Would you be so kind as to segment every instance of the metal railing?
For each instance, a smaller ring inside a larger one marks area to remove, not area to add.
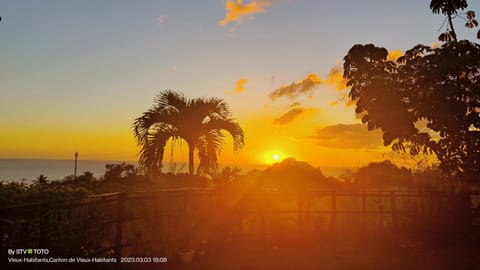
[[[109,244],[88,249],[90,254],[99,254],[112,252],[119,262],[124,249],[131,245],[125,239],[130,233],[127,227],[130,223],[141,221],[156,222],[161,219],[169,220],[167,216],[171,217],[172,226],[176,230],[191,221],[190,216],[197,215],[197,225],[200,219],[211,223],[228,221],[232,224],[241,223],[244,217],[253,215],[257,216],[257,235],[264,238],[269,234],[269,230],[276,225],[270,221],[274,215],[295,215],[299,231],[315,215],[327,216],[328,230],[336,232],[340,215],[351,215],[358,216],[362,226],[366,226],[369,217],[374,217],[384,228],[387,219],[389,227],[398,227],[400,218],[431,203],[458,204],[469,212],[471,226],[477,225],[474,217],[479,215],[480,194],[472,193],[457,195],[424,194],[401,191],[352,191],[328,189],[308,190],[300,192],[287,192],[279,190],[262,190],[250,191],[203,189],[193,189],[185,188],[150,191],[146,192],[110,193],[92,196],[82,200],[15,206],[0,209],[0,231],[2,238],[2,248],[6,248],[10,245],[26,245],[30,247],[47,247],[54,244],[52,238],[83,232],[103,230],[105,232],[114,234],[113,241]],[[81,214],[75,213],[86,209],[87,217],[76,223],[72,221]],[[30,231],[30,237],[19,237],[25,231]],[[106,242],[101,239],[96,239],[100,242]]]

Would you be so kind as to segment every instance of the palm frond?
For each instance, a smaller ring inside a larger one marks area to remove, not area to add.
[[[137,141],[139,145],[146,141],[146,137],[149,133],[150,129],[156,125],[160,124],[163,125],[174,125],[173,121],[178,113],[178,109],[172,106],[167,106],[162,108],[158,107],[157,108],[153,108],[144,113],[139,117],[134,120],[133,125],[134,134]]]
[[[187,98],[182,94],[178,92],[171,90],[163,90],[155,97],[154,101],[155,107],[160,108],[164,108],[168,106],[172,106],[176,108],[181,111],[185,109],[185,108],[189,106],[189,99]]]
[[[234,149],[235,151],[241,149],[244,145],[244,133],[242,129],[239,124],[232,119],[228,118],[229,119],[218,118],[214,118],[209,120],[209,122],[205,124],[204,128],[207,130],[224,130],[228,132],[232,137],[234,145]]]
[[[163,133],[159,132],[148,136],[148,140],[143,144],[140,153],[139,164],[140,168],[144,170],[149,175],[158,175],[162,169],[162,165],[164,150],[166,144],[171,135],[167,133]]]
[[[215,174],[218,170],[218,157],[221,151],[224,137],[221,130],[211,130],[199,138],[199,141],[195,148],[197,148],[200,162],[197,170],[198,174]]]

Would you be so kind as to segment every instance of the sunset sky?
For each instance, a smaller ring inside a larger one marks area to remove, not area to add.
[[[228,139],[219,162],[241,166],[272,163],[275,153],[279,158],[292,157],[307,161],[315,166],[341,166],[356,167],[381,158],[387,149],[382,147],[381,132],[367,132],[355,116],[354,107],[346,102],[347,91],[341,77],[342,58],[355,43],[370,43],[390,49],[392,57],[398,57],[403,51],[420,43],[428,45],[435,44],[444,16],[431,14],[428,0],[382,1],[311,1],[293,0],[225,1],[221,0],[185,1],[0,1],[0,92],[0,121],[1,127],[0,158],[33,158],[70,159],[77,150],[83,159],[113,160],[136,160],[138,151],[131,127],[132,121],[152,105],[153,98],[162,89],[180,90],[188,97],[215,96],[226,100],[246,135],[244,150],[234,154]],[[463,28],[463,20],[456,20],[459,37],[473,40],[476,32]],[[187,161],[186,146],[178,146],[174,155],[178,162]],[[480,2],[470,1],[469,9],[480,11]]]

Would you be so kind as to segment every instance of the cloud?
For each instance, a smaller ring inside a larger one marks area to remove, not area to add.
[[[329,103],[330,106],[334,107],[340,105],[342,102],[345,106],[346,107],[350,107],[356,105],[357,100],[351,100],[348,93],[344,92],[341,93],[341,94],[337,96],[337,99]]]
[[[283,86],[273,91],[268,96],[273,100],[277,99],[282,97],[295,98],[303,94],[311,95],[314,88],[318,85],[322,83],[321,79],[316,74],[312,73],[306,76],[303,80],[298,82],[294,82],[287,86]]]
[[[243,78],[242,78],[238,80],[236,84],[236,88],[230,91],[227,91],[224,93],[228,94],[243,93],[245,91],[245,87],[244,86],[248,81],[247,79]]]
[[[337,99],[337,100],[332,101],[328,104],[332,107],[335,107],[339,105],[340,104],[340,100]]]
[[[161,26],[167,21],[168,17],[163,15],[161,15],[156,18],[156,22],[158,26]]]
[[[253,0],[247,3],[243,3],[242,0],[236,0],[238,1],[231,0],[227,0],[225,7],[226,9],[226,13],[224,19],[218,22],[220,25],[224,26],[232,22],[240,23],[246,17],[253,17],[254,14],[264,12],[266,7],[270,6],[271,2],[268,0],[259,0],[257,1]]]
[[[317,74],[313,73],[309,74],[305,78],[298,82],[294,82],[289,85],[280,87],[273,91],[269,95],[270,99],[274,100],[283,97],[287,97],[291,99],[295,99],[301,95],[306,95],[311,96],[315,87],[322,84],[330,87],[338,91],[342,91],[347,89],[347,80],[343,78],[343,71],[342,67],[338,61],[335,66],[331,68],[328,74],[325,79],[321,79]]]
[[[401,50],[391,50],[393,51],[388,51],[387,59],[388,61],[392,61],[396,62],[399,57],[403,56],[403,54]]]
[[[273,123],[279,125],[284,125],[289,123],[293,121],[299,117],[303,112],[304,114],[304,109],[302,108],[293,108],[281,116],[273,120]]]
[[[343,76],[343,69],[338,61],[337,64],[331,69],[326,78],[325,83],[326,84],[333,87],[337,90],[342,91],[340,90],[345,90],[347,87],[347,81]]]
[[[292,108],[297,107],[301,105],[301,103],[297,101],[298,102],[294,102],[288,106],[288,108]]]
[[[285,113],[280,116],[280,117],[276,118],[273,120],[273,124],[280,125],[285,125],[290,123],[296,120],[301,116],[304,117],[311,116],[315,115],[321,111],[319,108],[309,108],[301,107],[299,102],[298,104],[291,104],[294,106],[289,106],[289,110]]]
[[[380,130],[369,131],[363,124],[338,124],[316,129],[316,134],[307,138],[316,140],[319,146],[330,148],[344,148],[372,149],[383,145],[382,134]]]

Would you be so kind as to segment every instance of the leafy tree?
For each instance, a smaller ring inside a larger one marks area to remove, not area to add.
[[[387,61],[387,50],[370,44],[353,46],[344,59],[344,76],[348,81],[347,85],[351,87],[350,98],[356,101],[356,112],[363,114],[362,120],[370,130],[382,129],[384,145],[392,145],[394,150],[409,150],[413,155],[422,152],[430,152],[436,154],[444,171],[467,180],[479,180],[480,174],[480,45],[465,40],[457,42],[447,42],[440,48],[418,45],[408,51],[395,62]],[[417,123],[427,120],[427,129],[421,129]]]
[[[353,175],[353,182],[354,184],[364,188],[373,188],[396,187],[405,187],[409,185],[411,181],[412,176],[409,170],[403,167],[401,169],[389,161],[386,160],[381,162],[373,162],[364,167],[359,168]]]
[[[336,185],[336,181],[323,175],[320,169],[314,167],[308,163],[303,161],[298,161],[293,158],[284,158],[281,162],[275,163],[263,171],[260,174],[256,184],[263,188],[279,188],[288,191],[301,191],[310,188],[316,188],[333,187]]]
[[[194,172],[194,151],[198,151],[199,163],[198,172],[202,174],[217,172],[217,159],[221,149],[224,137],[222,130],[229,132],[233,139],[235,151],[244,145],[244,134],[239,124],[234,121],[227,104],[222,99],[214,98],[198,98],[190,99],[179,93],[167,89],[156,96],[153,107],[144,113],[134,121],[133,125],[135,137],[141,147],[140,156],[140,166],[144,168],[151,174],[158,174],[161,170],[165,144],[170,139],[176,140],[181,139],[187,141],[189,154],[189,172],[192,176]]]
[[[136,175],[136,171],[135,166],[130,164],[126,164],[124,161],[123,163],[115,164],[105,164],[106,170],[104,175],[104,179],[108,181],[109,180],[115,180],[132,177]],[[85,172],[84,175],[87,173],[89,172]],[[93,173],[92,176],[93,178]]]
[[[215,176],[215,180],[218,182],[232,182],[236,180],[240,175],[241,169],[237,167],[233,167],[227,166],[226,167],[222,169],[222,170],[219,174]]]
[[[446,19],[448,22],[446,29],[446,31],[439,36],[439,41],[457,41],[457,37],[456,32],[453,25],[453,18],[457,17],[457,16],[465,20],[465,26],[468,28],[473,28],[478,26],[478,22],[475,18],[475,11],[470,10],[463,14],[459,14],[459,10],[463,10],[469,6],[466,0],[432,0],[430,4],[430,8],[434,14],[441,13],[446,16]],[[477,34],[477,36],[480,40],[480,29]],[[465,15],[466,17],[461,16]]]
[[[34,183],[40,185],[44,185],[48,183],[47,176],[46,176],[42,174],[38,175],[34,181]]]
[[[95,178],[92,172],[88,171],[85,171],[82,175],[78,176],[77,179],[79,181],[83,181],[87,182],[90,181],[94,181],[95,179]]]

